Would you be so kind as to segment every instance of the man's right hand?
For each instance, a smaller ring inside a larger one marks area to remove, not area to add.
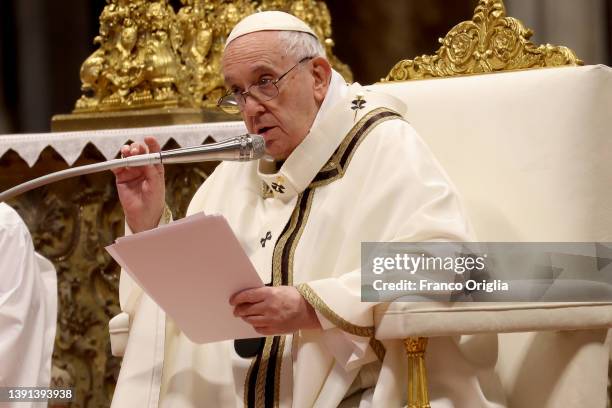
[[[113,169],[116,179],[116,185],[120,201],[123,208],[126,220],[131,230],[135,233],[151,229],[157,226],[162,215],[165,203],[165,193],[164,170],[163,165],[154,165],[126,168],[128,167]],[[155,137],[145,137],[144,144],[136,142],[129,145],[124,145],[121,149],[122,156],[126,157],[143,154],[150,152],[159,152],[161,148]]]

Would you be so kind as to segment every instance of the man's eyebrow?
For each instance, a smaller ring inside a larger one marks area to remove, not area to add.
[[[272,65],[264,63],[263,63],[255,65],[251,70],[251,73],[256,74],[272,72],[273,72],[274,74],[275,70]],[[225,76],[224,79],[226,86],[231,85],[233,82],[233,78],[230,76]]]
[[[258,73],[266,71],[275,71],[275,70],[272,65],[264,64],[258,64],[252,68],[252,72],[254,73]]]

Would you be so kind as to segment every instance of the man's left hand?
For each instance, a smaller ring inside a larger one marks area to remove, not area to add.
[[[252,325],[257,332],[263,335],[273,335],[291,333],[304,329],[316,329],[321,327],[315,311],[293,286],[280,286],[278,287],[264,287],[242,291],[230,297],[230,303],[234,307],[234,315],[241,318],[246,322]]]

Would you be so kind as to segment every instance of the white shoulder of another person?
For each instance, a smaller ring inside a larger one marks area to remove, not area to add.
[[[0,203],[0,233],[15,232],[20,231],[27,232],[27,227],[17,212],[11,207],[4,203]]]

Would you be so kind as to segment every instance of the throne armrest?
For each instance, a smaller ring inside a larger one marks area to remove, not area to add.
[[[413,303],[399,303],[381,304],[375,308],[376,337],[380,339],[402,339],[410,337],[429,337],[489,333],[511,333],[515,332],[577,330],[604,328],[612,327],[612,303],[461,303],[452,304],[423,302]]]

